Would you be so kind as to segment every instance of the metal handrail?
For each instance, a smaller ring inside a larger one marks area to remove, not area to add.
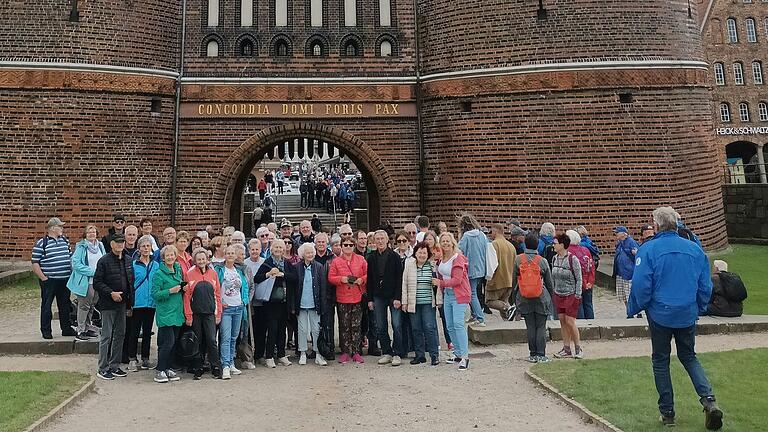
[[[740,163],[736,164],[728,164],[723,167],[724,184],[762,184],[766,183],[766,173],[768,173],[768,163],[753,163],[745,164]]]

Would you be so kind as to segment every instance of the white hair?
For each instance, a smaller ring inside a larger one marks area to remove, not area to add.
[[[270,230],[266,227],[261,227],[257,229],[256,233],[256,237],[258,237],[262,235],[263,234],[270,232]]]
[[[572,245],[579,245],[581,241],[581,236],[574,230],[567,230],[565,234],[569,237],[571,246]]]
[[[231,238],[235,238],[242,239],[243,243],[245,240],[245,234],[241,231],[235,231],[231,236]]]
[[[555,225],[549,222],[544,222],[541,227],[539,234],[541,235],[554,236],[555,234]]]
[[[202,239],[209,239],[209,235],[207,231],[198,231],[196,234],[196,236],[201,238]]]
[[[728,270],[728,265],[726,261],[720,260],[714,260],[713,265],[719,272],[727,272]]]
[[[140,238],[139,239],[136,244],[136,247],[140,248],[141,247],[143,243],[148,243],[152,244],[153,240],[153,238],[149,235],[145,235]]]
[[[332,245],[333,245],[341,242],[341,238],[339,234],[334,234],[331,236],[330,243]]]
[[[654,223],[658,225],[661,232],[666,231],[677,231],[677,222],[679,218],[679,214],[670,206],[664,206],[658,208],[653,211],[653,219]]]
[[[298,249],[297,251],[297,255],[303,259],[306,252],[311,250],[313,257],[316,253],[315,248],[315,244],[313,243],[306,242],[302,244],[301,244]]]

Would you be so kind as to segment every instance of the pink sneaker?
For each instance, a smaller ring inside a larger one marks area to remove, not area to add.
[[[352,358],[352,359],[355,363],[362,364],[364,363],[364,359],[363,358],[359,353],[355,353]]]
[[[453,343],[449,343],[447,347],[448,347],[448,350],[454,350],[454,345]]]
[[[343,352],[339,358],[338,362],[342,364],[347,364],[350,360],[350,358],[348,354]]]

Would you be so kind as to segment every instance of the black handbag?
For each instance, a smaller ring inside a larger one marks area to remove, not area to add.
[[[330,360],[334,359],[333,341],[333,334],[332,330],[329,326],[325,325],[321,325],[319,336],[317,342],[317,351],[326,359]]]
[[[189,327],[183,330],[178,342],[178,352],[180,356],[186,359],[190,359],[198,355],[200,346],[199,340],[193,329]]]

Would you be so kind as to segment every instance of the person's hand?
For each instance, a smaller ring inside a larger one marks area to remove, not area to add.
[[[123,292],[118,292],[115,291],[111,292],[111,297],[114,302],[122,302],[122,296]]]
[[[631,251],[632,254],[635,255],[637,254],[638,250],[637,248],[633,248]]]
[[[354,284],[357,279],[355,276],[351,275],[347,276],[347,283],[350,284]]]
[[[132,309],[127,309],[126,312],[126,317],[132,317],[133,313]]]
[[[275,267],[274,267],[266,274],[270,277],[277,277],[280,272],[279,268]]]
[[[284,277],[284,273],[279,271],[276,273],[276,277]]]
[[[39,279],[43,282],[47,281],[49,278],[47,276],[43,275],[43,278]]]
[[[356,281],[355,279],[354,283],[360,286],[363,284],[363,280],[360,278],[356,278]]]
[[[216,317],[215,320],[216,325],[219,325],[221,321],[221,317]]]
[[[400,309],[402,304],[399,300],[394,300],[393,305],[395,309]]]
[[[592,283],[587,283],[587,289],[592,289],[593,285]]]
[[[374,304],[371,300],[370,302],[369,300],[368,305],[369,310],[373,311],[374,309]]]
[[[440,285],[440,279],[436,278],[432,278],[432,284],[435,286],[439,287]]]
[[[185,323],[187,327],[191,327],[192,326],[192,322],[194,321],[190,320],[186,320]]]
[[[582,297],[579,295],[575,295],[575,298],[580,301],[581,301]]]
[[[169,289],[169,292],[172,294],[177,293],[181,291],[181,286],[179,285],[177,285]]]
[[[403,303],[401,303],[400,308],[402,311],[406,312],[407,310],[407,304]]]
[[[186,293],[191,292],[191,287],[192,289],[191,285],[188,284],[183,287],[183,291]]]

